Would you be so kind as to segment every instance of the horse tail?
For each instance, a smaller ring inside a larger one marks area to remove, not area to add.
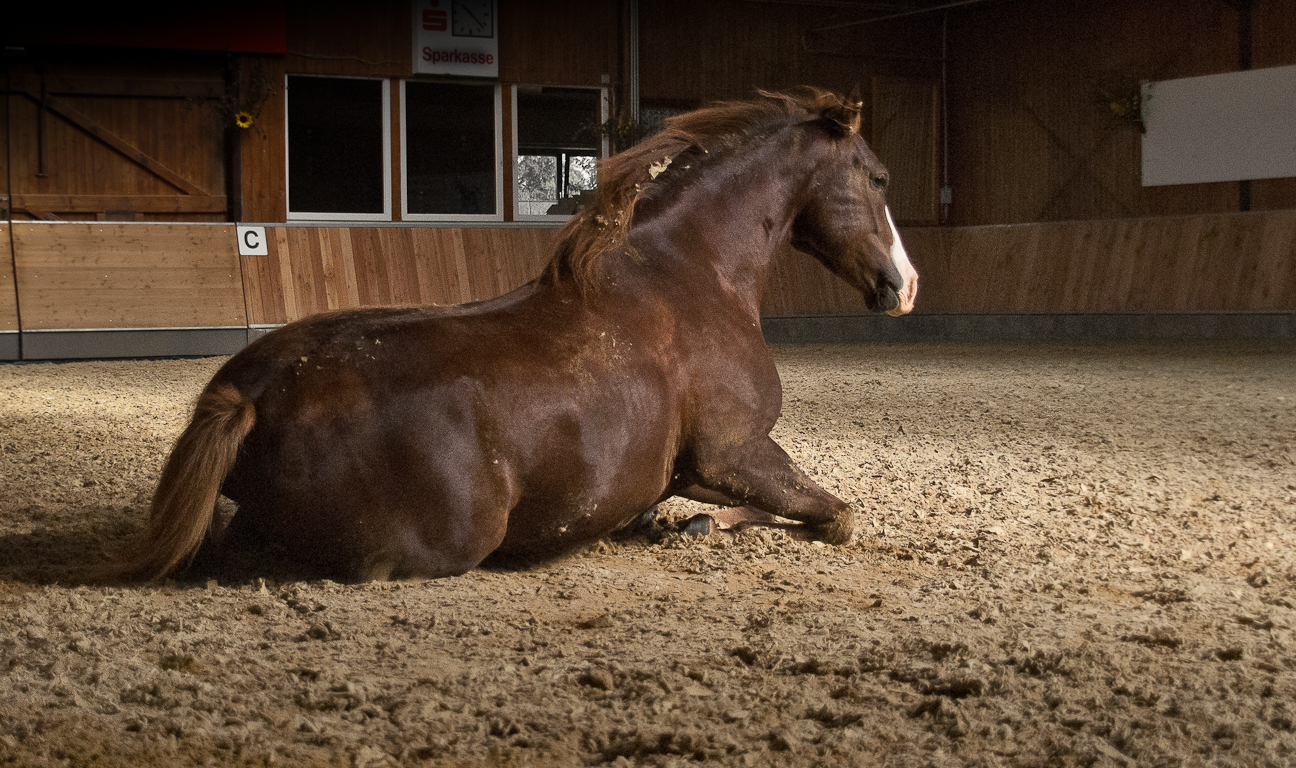
[[[229,383],[212,383],[199,397],[192,420],[178,439],[167,461],[152,500],[150,515],[144,530],[119,556],[119,562],[113,570],[119,579],[158,579],[167,575],[181,562],[192,558],[206,537],[213,521],[216,501],[225,478],[233,468],[240,445],[255,424],[256,416],[253,401]]]

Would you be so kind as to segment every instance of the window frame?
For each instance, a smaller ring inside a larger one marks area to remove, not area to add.
[[[361,221],[392,222],[392,151],[391,128],[391,97],[390,78],[302,73],[284,73],[284,101],[285,117],[284,126],[285,148],[285,199],[286,221]],[[291,167],[290,124],[292,117],[289,107],[289,77],[304,77],[376,81],[381,83],[382,140],[383,156],[382,168],[384,209],[382,213],[349,213],[293,211],[291,207]]]
[[[511,135],[512,143],[510,159],[512,192],[512,213],[514,221],[527,222],[564,222],[571,218],[570,214],[520,214],[520,206],[517,168],[518,164],[518,94],[520,89],[542,87],[528,84],[514,84],[510,86],[511,102]],[[608,86],[551,85],[543,87],[559,88],[570,90],[586,90],[599,92],[599,121],[606,124],[610,114],[609,91]],[[600,138],[597,159],[603,159],[609,157],[610,147],[610,139],[605,135]]]
[[[400,79],[400,171],[401,221],[422,222],[460,222],[465,223],[488,222],[501,222],[505,221],[504,200],[504,175],[502,101],[502,84],[495,82],[444,79],[428,80],[419,79]],[[451,85],[493,86],[494,96],[495,214],[425,213],[409,212],[408,207],[409,196],[408,187],[408,156],[407,113],[408,101],[405,88],[408,82],[428,82]]]

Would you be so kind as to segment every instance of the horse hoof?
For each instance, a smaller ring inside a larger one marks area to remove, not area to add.
[[[707,536],[719,530],[718,522],[710,515],[705,513],[701,513],[694,516],[687,521],[683,527],[683,531],[686,535],[693,536]]]

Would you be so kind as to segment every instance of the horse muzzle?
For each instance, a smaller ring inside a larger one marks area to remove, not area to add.
[[[898,317],[912,311],[917,291],[917,273],[910,268],[907,274],[894,275],[886,274],[880,276],[871,300],[866,301],[870,310]]]
[[[900,308],[901,304],[898,289],[887,279],[880,281],[871,303],[870,309],[879,312],[885,312],[894,316]]]
[[[898,291],[888,285],[887,289],[893,302],[879,308],[892,316],[897,317],[911,312],[914,308],[918,284],[918,274],[910,268],[910,274],[905,276],[905,281]]]

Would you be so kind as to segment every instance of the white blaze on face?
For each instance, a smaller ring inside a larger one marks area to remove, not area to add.
[[[917,291],[918,281],[918,274],[910,262],[891,214],[888,205],[886,211],[887,221],[893,237],[893,241],[890,251],[892,261],[903,281],[903,285],[898,293],[900,303],[898,307],[888,312],[889,315],[898,316],[908,313],[913,309]]]

